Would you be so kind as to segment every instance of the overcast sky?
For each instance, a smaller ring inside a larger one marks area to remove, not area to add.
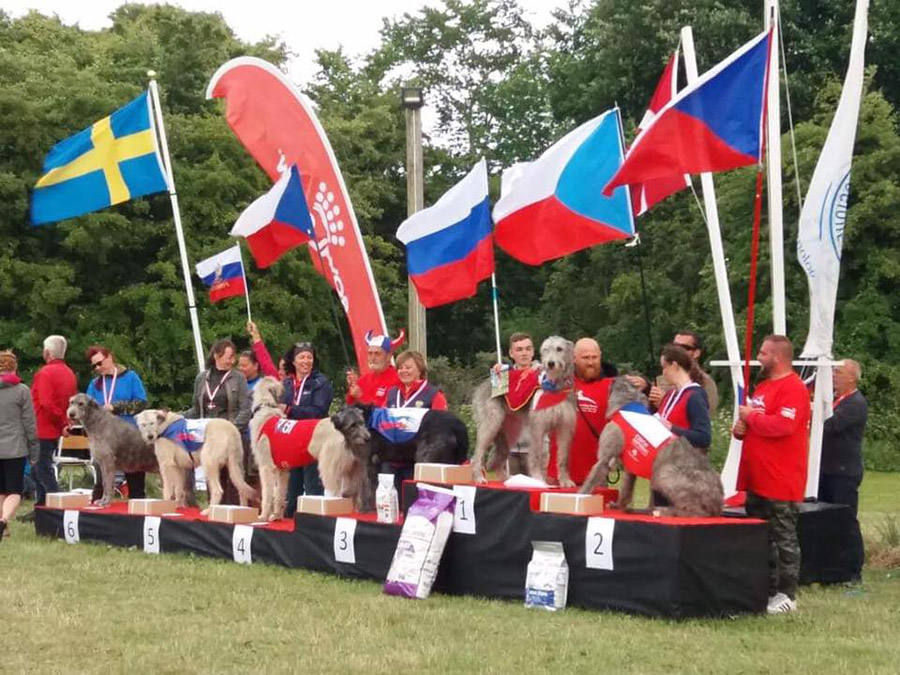
[[[299,0],[277,2],[270,0],[245,0],[239,3],[220,0],[178,0],[170,3],[191,10],[221,13],[227,22],[242,40],[254,42],[268,35],[278,35],[296,55],[290,65],[290,73],[297,84],[305,84],[314,72],[314,50],[318,48],[334,49],[342,45],[348,54],[357,55],[366,52],[378,45],[382,17],[399,17],[404,13],[412,13],[424,6],[441,4],[436,0]],[[0,0],[0,7],[17,17],[33,8],[47,14],[57,14],[65,24],[77,24],[85,29],[96,29],[109,26],[108,15],[124,2],[115,0]],[[518,0],[533,24],[542,26],[549,22],[552,9],[564,5],[564,0]]]

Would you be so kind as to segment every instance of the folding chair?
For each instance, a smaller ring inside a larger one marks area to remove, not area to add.
[[[68,480],[69,491],[73,490],[74,469],[81,468],[85,475],[89,475],[92,479],[92,486],[96,481],[96,471],[90,456],[89,442],[87,436],[76,433],[82,431],[80,427],[75,427],[70,430],[70,435],[61,437],[53,457],[53,469],[57,482],[60,482],[60,475],[64,469],[69,469]]]

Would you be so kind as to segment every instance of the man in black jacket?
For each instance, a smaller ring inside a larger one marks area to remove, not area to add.
[[[843,365],[834,367],[833,378],[835,398],[833,405],[833,416],[824,423],[819,489],[819,501],[851,506],[854,518],[850,535],[852,541],[850,566],[853,572],[855,581],[859,581],[864,558],[864,548],[857,516],[859,486],[863,478],[862,446],[867,417],[867,401],[857,388],[861,373],[860,363],[850,359],[843,359]]]

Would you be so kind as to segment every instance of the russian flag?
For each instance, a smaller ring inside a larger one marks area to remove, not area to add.
[[[684,174],[722,171],[757,163],[761,160],[763,115],[770,44],[770,32],[764,32],[707,72],[671,100],[636,138],[623,164],[604,190],[606,195],[619,186],[643,183],[662,178],[675,178]]]
[[[505,174],[501,198],[494,207],[493,216],[496,224],[494,237],[498,245],[512,256],[525,263],[536,265],[600,243],[633,237],[634,223],[628,192],[624,187],[608,197],[602,194],[603,188],[621,165],[624,153],[618,109],[613,109],[577,128],[547,150],[534,162],[517,165]]]
[[[418,293],[421,302],[427,309],[474,296],[478,283],[494,273],[494,259],[486,161],[482,159],[463,179],[447,192],[432,206],[416,213],[401,224],[396,233],[397,238],[406,245],[408,273]]]
[[[245,237],[258,268],[268,267],[285,253],[290,250],[315,239],[315,231],[296,165],[291,165],[269,191],[249,205],[240,216],[231,231],[231,235]]]
[[[239,245],[236,245],[198,263],[195,268],[198,275],[209,289],[210,302],[215,303],[226,298],[246,295],[246,283],[241,254]]]

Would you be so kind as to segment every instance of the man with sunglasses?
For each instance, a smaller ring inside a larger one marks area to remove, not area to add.
[[[681,347],[687,351],[688,353],[699,366],[703,352],[703,344],[702,340],[698,334],[691,331],[683,330],[677,332],[672,341],[674,345]],[[701,385],[707,395],[709,406],[709,413],[711,418],[715,415],[718,405],[719,398],[716,384],[712,377],[705,371],[701,369]]]

